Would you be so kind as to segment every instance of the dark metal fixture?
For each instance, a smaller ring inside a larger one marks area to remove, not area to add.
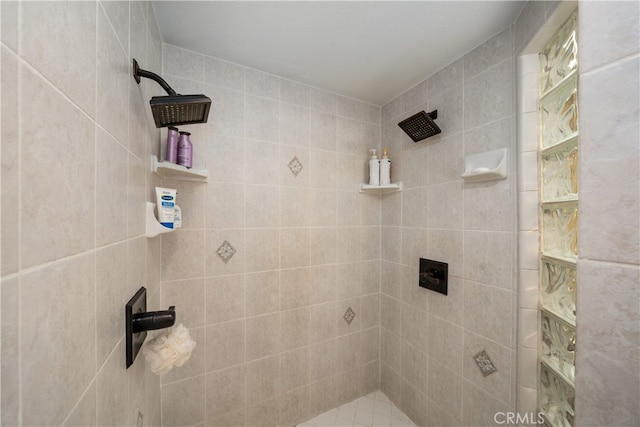
[[[133,363],[147,335],[147,331],[161,329],[170,327],[174,325],[176,319],[175,306],[171,306],[168,310],[151,312],[146,312],[146,288],[141,287],[125,306],[126,336],[126,368],[130,367]]]
[[[437,119],[437,109],[427,114],[424,110],[398,123],[398,125],[415,142],[418,142],[427,138],[441,133],[441,129],[435,124],[434,120]]]
[[[141,77],[149,78],[157,82],[168,94],[168,96],[155,96],[150,100],[150,104],[155,123],[157,128],[189,124],[206,123],[208,118],[211,104],[211,99],[204,95],[182,95],[178,94],[169,86],[165,80],[161,77],[154,73],[140,68],[136,59],[133,59],[133,76],[139,85]]]
[[[419,265],[419,286],[446,295],[448,294],[448,263],[441,262],[422,258],[420,258]]]

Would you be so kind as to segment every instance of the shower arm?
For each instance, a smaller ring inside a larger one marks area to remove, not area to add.
[[[173,96],[178,95],[175,90],[173,90],[163,78],[158,75],[154,73],[140,68],[136,59],[133,59],[133,75],[135,79],[138,84],[140,83],[140,78],[143,77],[148,78],[157,82],[168,94]]]

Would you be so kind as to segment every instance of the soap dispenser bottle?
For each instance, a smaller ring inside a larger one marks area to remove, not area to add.
[[[370,156],[369,165],[369,185],[380,186],[380,161],[377,156],[377,149],[369,149]]]
[[[383,146],[382,151],[382,158],[380,161],[380,184],[381,186],[385,185],[389,185],[391,183],[390,174],[391,162],[388,156],[388,148]]]

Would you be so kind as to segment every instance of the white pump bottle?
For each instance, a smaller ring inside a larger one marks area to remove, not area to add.
[[[377,149],[370,149],[369,151],[371,155],[369,162],[369,184],[371,185],[380,186],[380,161],[377,157]]]
[[[390,174],[391,162],[388,156],[388,148],[384,146],[382,150],[383,155],[380,161],[380,185],[388,185],[391,183]]]

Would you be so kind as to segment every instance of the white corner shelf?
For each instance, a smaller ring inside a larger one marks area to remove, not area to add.
[[[364,192],[373,193],[377,192],[378,193],[385,193],[389,192],[402,191],[402,186],[403,188],[402,182],[391,183],[391,184],[375,186],[375,185],[364,184],[360,184],[359,191],[360,193]]]
[[[155,210],[156,204],[151,202],[146,202],[146,237],[151,238],[158,236],[158,235],[168,233],[173,231],[176,229],[164,227],[157,219],[155,215]]]
[[[185,181],[203,182],[207,182],[209,175],[207,169],[189,169],[180,165],[165,161],[159,161],[155,155],[151,155],[151,163],[152,171],[158,174],[163,178]]]
[[[465,159],[465,172],[461,175],[465,182],[480,182],[504,179],[507,177],[507,148],[467,156]]]

